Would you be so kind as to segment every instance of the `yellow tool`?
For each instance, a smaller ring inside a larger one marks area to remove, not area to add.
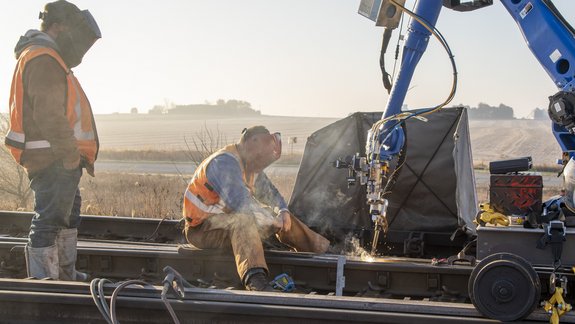
[[[492,208],[489,203],[479,204],[480,209],[480,213],[474,222],[475,223],[484,226],[488,223],[493,225],[497,225],[508,226],[510,222],[507,216],[496,211]]]
[[[545,311],[551,314],[550,321],[551,324],[559,324],[559,318],[567,312],[572,311],[572,306],[564,301],[563,296],[563,288],[559,287],[555,287],[555,292],[551,298],[547,301],[545,301],[543,307]]]

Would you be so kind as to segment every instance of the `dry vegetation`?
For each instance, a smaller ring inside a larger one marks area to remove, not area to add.
[[[182,198],[186,185],[186,181],[177,176],[100,173],[95,178],[84,176],[80,184],[80,188],[83,200],[82,209],[83,214],[161,218],[176,219],[181,217]]]
[[[124,150],[113,149],[109,150],[101,150],[99,153],[98,160],[101,161],[107,160],[112,161],[136,161],[159,162],[189,162],[196,163],[208,155],[206,152],[202,152],[194,149],[186,150],[153,150],[149,149],[131,150]],[[287,153],[282,155],[280,159],[274,163],[278,164],[298,165],[300,162],[303,155],[300,151],[292,154]]]
[[[95,179],[85,174],[80,183],[80,187],[82,198],[82,214],[154,218],[180,219],[181,215],[183,194],[189,179],[185,179],[180,176],[109,173],[99,173]],[[279,176],[271,174],[270,178],[276,185],[283,196],[289,199],[295,180],[291,177]],[[0,210],[32,210],[32,199],[28,200],[25,205],[19,207],[19,201],[13,196],[3,197],[0,201]]]
[[[181,215],[183,194],[189,179],[179,175],[135,174],[101,172],[94,178],[86,175],[81,179],[80,188],[83,200],[82,209],[82,214],[153,218],[179,219]],[[288,202],[295,183],[295,177],[280,173],[276,174],[272,172],[267,174]],[[0,210],[33,210],[32,199],[27,199],[23,205],[17,196],[3,194],[0,200]],[[486,183],[480,183],[477,188],[477,197],[480,202],[488,201],[488,188]],[[544,190],[544,199],[559,194],[560,187],[545,185]]]
[[[83,206],[82,210],[84,214],[155,218],[180,219],[182,212],[183,195],[189,179],[185,179],[180,176],[152,175],[104,173],[94,178],[87,176],[83,177],[80,186],[83,199]],[[277,184],[278,190],[288,198],[295,181],[291,179],[277,179],[272,176],[272,181]]]

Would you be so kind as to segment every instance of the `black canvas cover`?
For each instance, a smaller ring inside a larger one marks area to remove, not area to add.
[[[390,230],[435,233],[452,233],[461,228],[467,228],[468,234],[474,234],[473,222],[477,209],[467,113],[464,108],[448,108],[426,116],[428,122],[412,118],[407,121],[407,155],[405,164],[389,199],[388,217]],[[331,162],[358,152],[365,156],[365,144],[367,133],[373,123],[380,119],[382,113],[366,113],[358,112],[317,131],[308,138],[289,206],[291,210],[307,224],[323,233],[337,236],[363,229],[371,229],[372,223],[365,197],[365,187],[358,184],[348,188],[346,179],[347,171],[333,167]]]

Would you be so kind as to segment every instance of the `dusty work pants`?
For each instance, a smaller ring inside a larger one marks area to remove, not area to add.
[[[80,214],[81,198],[78,186],[83,170],[79,167],[71,170],[64,168],[62,162],[58,161],[40,172],[30,176],[30,186],[35,195],[34,204],[35,215],[32,219],[29,236],[29,241],[26,248],[26,259],[28,275],[32,277],[41,278],[49,277],[56,280],[75,280],[78,273],[75,269],[77,254],[76,246],[77,238],[77,228],[81,221]]]
[[[58,234],[61,229],[74,229],[79,227],[81,220],[80,216],[81,198],[78,186],[82,173],[82,168],[78,168],[71,170],[64,168],[60,160],[44,170],[30,177],[30,186],[35,195],[34,202],[34,209],[35,213],[32,219],[29,236],[29,246],[36,248],[47,247],[55,245]]]
[[[201,225],[195,227],[187,227],[185,232],[188,242],[198,248],[225,248],[231,246],[235,259],[237,270],[242,281],[249,269],[262,268],[268,272],[268,268],[264,258],[264,253],[262,243],[262,235],[269,230],[258,228],[254,216],[246,214],[217,214],[209,216]],[[280,231],[277,235],[281,242],[301,252],[325,253],[329,245],[329,241],[309,228],[295,217],[291,217],[292,225],[290,231]]]

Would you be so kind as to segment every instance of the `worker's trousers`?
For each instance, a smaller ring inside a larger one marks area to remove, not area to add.
[[[81,220],[80,216],[81,200],[80,192],[78,186],[83,170],[79,167],[72,170],[64,168],[61,161],[57,161],[49,167],[30,177],[30,186],[34,193],[34,216],[32,220],[29,236],[29,246],[36,248],[40,248],[52,246],[55,244],[57,236],[61,229],[76,229],[80,224]]]
[[[264,256],[263,246],[261,240],[267,238],[265,233],[270,233],[269,229],[258,227],[254,215],[246,214],[216,214],[210,216],[201,224],[195,227],[187,227],[185,232],[188,242],[198,248],[223,248],[231,246],[234,255],[239,276],[243,280],[248,270],[255,268],[263,268],[268,273],[268,268]],[[291,229],[287,231],[280,231],[276,235],[281,242],[300,252],[325,253],[329,246],[329,241],[319,234],[313,231],[295,217],[291,217]]]

